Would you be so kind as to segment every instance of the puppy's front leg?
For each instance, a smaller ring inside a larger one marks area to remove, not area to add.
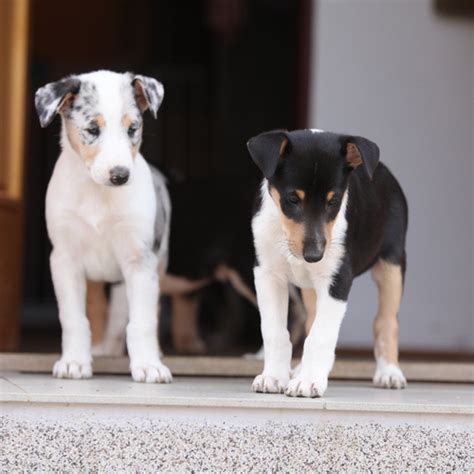
[[[85,310],[86,288],[86,282],[83,269],[77,264],[77,260],[72,257],[65,251],[54,249],[50,258],[52,277],[59,309],[59,314],[62,330],[62,352],[61,359],[54,364],[53,375],[59,378],[71,378],[76,379],[92,377],[91,354],[91,336],[89,324]]]
[[[326,289],[317,289],[317,305],[316,316],[305,342],[301,366],[295,377],[290,380],[286,392],[287,396],[318,397],[323,396],[328,384],[328,375],[332,368],[335,357],[335,350],[341,323],[345,314],[347,302],[333,298]]]
[[[142,249],[126,256],[122,263],[122,270],[125,278],[129,308],[129,323],[127,327],[127,346],[130,359],[131,374],[134,381],[152,383],[168,383],[173,380],[170,371],[160,360],[160,352],[158,340],[158,309],[159,289],[157,257],[149,250]],[[137,249],[137,245],[129,247]]]
[[[255,267],[254,274],[257,297],[261,320],[261,328],[264,345],[264,371],[254,379],[252,391],[270,393],[283,393],[288,383],[289,379],[292,349],[287,324],[289,291],[287,281],[276,273],[261,267]]]

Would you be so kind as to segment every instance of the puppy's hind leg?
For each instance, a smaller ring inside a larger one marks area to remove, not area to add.
[[[315,289],[306,288],[302,290],[302,297],[306,311],[305,332],[305,337],[309,334],[312,326],[314,322],[316,315],[317,297]]]
[[[196,295],[192,295],[172,294],[172,313],[171,330],[173,345],[176,351],[181,354],[203,354],[207,350],[204,342],[199,335],[199,327],[198,322],[200,298]]]
[[[86,282],[84,272],[75,259],[66,252],[54,249],[51,255],[50,262],[53,282],[59,309],[59,314],[62,330],[62,356],[55,364],[53,370],[53,376],[60,378],[69,378],[76,379],[92,377],[91,354],[91,333],[85,309],[86,297]]]
[[[316,307],[317,299],[316,290],[309,288],[304,288],[301,290],[301,294],[304,307],[305,317],[304,325],[305,337],[309,334],[313,324],[316,317]],[[301,362],[293,369],[291,374],[292,378],[297,376],[301,369]]]
[[[380,258],[372,269],[372,276],[378,287],[379,293],[379,305],[377,315],[374,321],[373,329],[375,341],[374,352],[376,360],[376,370],[373,381],[376,386],[387,388],[404,388],[406,385],[406,380],[398,364],[398,314],[403,291],[403,271],[401,265],[394,264]]]
[[[103,339],[101,343],[93,347],[93,355],[108,356],[119,356],[124,355],[126,346],[126,328],[128,320],[128,304],[126,292],[126,288],[124,283],[111,285],[110,303],[108,308],[107,323]]]
[[[108,303],[105,291],[105,285],[103,282],[99,282],[87,280],[86,301],[86,312],[90,325],[92,337],[92,353],[95,353],[96,348],[100,346],[104,338],[104,334],[107,321],[107,309]]]

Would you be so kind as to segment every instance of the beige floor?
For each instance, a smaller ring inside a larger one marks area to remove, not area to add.
[[[0,372],[0,401],[10,402],[65,403],[164,406],[182,407],[186,406],[236,408],[272,408],[294,410],[344,410],[372,412],[458,414],[474,415],[474,385],[466,384],[449,384],[411,383],[406,390],[390,390],[374,388],[369,382],[357,381],[330,381],[329,387],[324,397],[320,399],[289,398],[283,395],[257,394],[250,391],[251,378],[176,377],[171,385],[157,385],[133,383],[129,376],[114,375],[98,376],[88,380],[58,380],[47,374],[33,374]]]
[[[164,356],[163,361],[170,369],[175,376],[213,376],[236,377],[253,377],[262,371],[263,363],[259,360],[236,357],[202,356]],[[441,382],[474,383],[474,363],[470,361],[446,360],[407,360],[403,359],[400,363],[407,380],[421,382]],[[52,353],[0,353],[0,372],[8,371],[38,373],[50,373],[55,362],[61,355]],[[372,357],[367,358],[349,357],[338,357],[331,372],[331,379],[352,380],[371,380],[375,369],[375,363]],[[127,357],[95,357],[93,363],[94,373],[123,375],[129,373],[129,361]],[[295,359],[293,367],[300,361]]]

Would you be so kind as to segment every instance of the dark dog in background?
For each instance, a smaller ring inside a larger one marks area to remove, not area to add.
[[[198,315],[203,293],[202,289],[218,282],[227,283],[242,297],[256,308],[252,269],[255,257],[250,226],[253,196],[249,191],[257,190],[258,182],[256,177],[220,176],[170,183],[169,187],[172,204],[171,242],[169,267],[165,285],[165,293],[170,295],[172,308],[171,333],[174,349],[180,353],[205,353],[205,344],[199,333]],[[200,284],[200,288],[189,291],[177,291],[179,286],[186,288],[185,282]]]

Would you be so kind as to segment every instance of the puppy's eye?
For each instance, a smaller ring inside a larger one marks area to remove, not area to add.
[[[327,203],[328,206],[331,207],[335,206],[337,205],[339,201],[337,196],[333,196]]]
[[[293,205],[296,205],[300,203],[300,200],[298,196],[294,193],[289,193],[286,198],[289,203]]]
[[[97,124],[91,124],[86,130],[86,132],[92,136],[97,137],[100,135],[100,129]]]
[[[138,124],[131,124],[129,127],[127,132],[129,137],[132,138],[135,134],[139,127]]]

